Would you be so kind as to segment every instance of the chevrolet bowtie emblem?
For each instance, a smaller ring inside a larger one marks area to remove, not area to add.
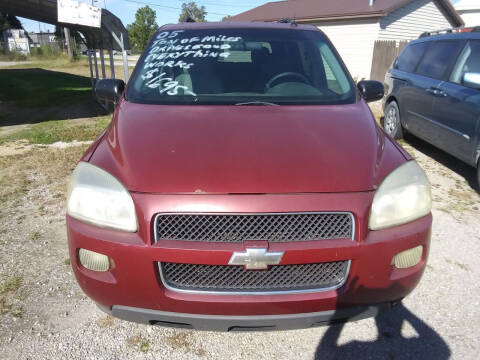
[[[245,252],[234,252],[229,261],[229,265],[244,265],[246,269],[267,269],[269,265],[275,265],[279,264],[283,256],[284,252],[270,252],[265,248],[247,248]]]

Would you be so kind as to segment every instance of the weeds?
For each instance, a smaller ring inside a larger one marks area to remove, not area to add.
[[[101,318],[96,321],[97,325],[101,328],[105,328],[112,327],[115,323],[115,319],[111,316],[107,315],[106,317]]]
[[[129,346],[137,349],[144,353],[148,352],[151,348],[150,341],[139,334],[139,335],[132,337],[128,338],[127,341],[127,345],[129,345]]]
[[[0,287],[0,295],[3,295],[9,292],[13,292],[17,291],[20,287],[22,283],[22,278],[17,276],[18,277],[12,277],[7,279],[4,284]]]
[[[22,307],[20,306],[12,307],[12,305],[7,302],[7,295],[16,293],[22,284],[22,278],[17,276],[15,277],[11,277],[6,280],[0,287],[0,315],[9,313],[16,317],[21,317],[23,312]]]
[[[41,236],[41,233],[37,231],[35,232],[30,236],[30,240],[34,242],[35,241],[39,240]]]
[[[7,52],[2,50],[1,52],[0,50],[0,60],[3,61],[25,61],[27,60],[27,56],[24,54],[18,51],[9,51]]]
[[[13,307],[10,312],[14,317],[22,317],[23,312],[23,308],[20,306],[15,306],[17,307]]]

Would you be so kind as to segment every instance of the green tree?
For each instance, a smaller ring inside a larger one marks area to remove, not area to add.
[[[158,27],[157,23],[155,21],[156,16],[156,12],[148,6],[146,6],[138,9],[135,15],[135,21],[127,26],[127,30],[129,35],[130,42],[133,48],[138,51],[143,51],[151,37],[153,36]]]
[[[199,22],[205,22],[207,13],[205,8],[203,5],[199,7],[195,2],[190,2],[186,3],[182,3],[182,9],[179,18],[179,22],[184,22],[188,20],[189,18],[194,21]]]
[[[6,13],[4,13],[0,12],[0,33],[4,31],[4,30],[13,29],[22,29],[22,27],[21,23],[16,16]]]
[[[226,21],[233,16],[227,15],[223,17],[221,21]]]

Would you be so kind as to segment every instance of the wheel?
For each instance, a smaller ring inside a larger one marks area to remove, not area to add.
[[[402,127],[400,119],[400,113],[398,105],[395,101],[392,101],[386,106],[385,111],[384,124],[384,129],[391,137],[395,139],[399,139],[403,138],[403,134]]]

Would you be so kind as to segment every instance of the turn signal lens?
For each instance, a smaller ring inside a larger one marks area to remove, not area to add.
[[[400,269],[412,267],[418,264],[421,260],[423,251],[423,247],[421,245],[416,247],[403,251],[399,253],[393,258],[392,262],[395,267]]]
[[[108,256],[92,251],[84,249],[79,249],[79,259],[81,264],[86,268],[93,271],[104,272],[110,270],[110,260]]]

